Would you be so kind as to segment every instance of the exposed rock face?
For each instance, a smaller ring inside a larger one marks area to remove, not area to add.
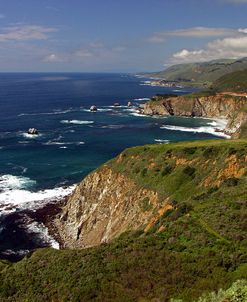
[[[221,95],[214,95],[216,96],[200,97],[196,97],[192,98],[180,96],[181,97],[172,97],[163,99],[160,97],[156,97],[151,101],[147,102],[141,110],[142,113],[148,115],[180,116],[195,117],[220,118],[228,119],[228,125],[226,126],[225,133],[232,134],[236,133],[235,139],[242,123],[247,120],[247,113],[241,110],[247,103],[247,99],[244,97],[225,96]]]
[[[93,104],[90,108],[91,113],[92,112],[96,112],[97,111],[97,107],[94,105]]]
[[[39,134],[37,129],[35,128],[29,128],[27,132],[29,134],[34,135],[38,135]]]
[[[97,170],[88,176],[79,184],[66,205],[60,218],[55,221],[59,234],[64,243],[64,247],[74,248],[94,246],[108,241],[116,237],[127,230],[136,230],[141,227],[147,227],[155,222],[164,212],[172,207],[169,203],[169,200],[160,200],[157,192],[138,187],[134,181],[119,173],[115,173],[109,167],[105,166],[101,169]],[[146,209],[152,207],[152,212]]]
[[[146,232],[155,228],[157,232],[165,230],[159,223],[164,217],[168,217],[171,210],[176,211],[181,203],[189,200],[193,205],[200,195],[204,198],[222,186],[235,185],[242,179],[244,183],[247,164],[246,142],[242,140],[230,142],[218,140],[199,144],[195,142],[132,148],[126,150],[114,159],[87,176],[76,188],[64,207],[61,214],[55,221],[56,230],[63,243],[63,247],[70,248],[81,248],[95,246],[118,237],[122,233],[128,231],[141,230]]]

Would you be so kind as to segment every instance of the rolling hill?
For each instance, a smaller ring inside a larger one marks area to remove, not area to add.
[[[182,82],[185,84],[193,84],[208,85],[223,76],[227,74],[235,71],[247,69],[247,58],[237,59],[239,60],[228,59],[214,60],[214,61],[198,63],[193,63],[174,65],[164,70],[159,72],[151,73],[146,74],[146,76],[164,79],[170,81],[175,81]]]
[[[237,92],[242,93],[247,92],[247,69],[244,70],[238,71],[237,71],[227,74],[223,76],[218,79],[213,83],[212,88],[218,92],[226,92],[224,91],[233,92]]]

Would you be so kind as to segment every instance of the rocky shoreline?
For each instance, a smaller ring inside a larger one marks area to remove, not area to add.
[[[20,260],[27,255],[39,248],[52,247],[57,249],[63,248],[64,243],[58,232],[54,222],[57,217],[62,211],[68,200],[68,197],[57,200],[52,200],[41,207],[34,210],[30,209],[26,209],[10,213],[1,218],[1,225],[5,225],[1,231],[0,246],[0,258],[15,262]]]
[[[217,131],[221,132],[233,138],[238,138],[240,134],[242,125],[247,122],[247,112],[243,109],[246,104],[246,97],[239,97],[219,94],[217,95],[196,97],[180,96],[165,96],[159,95],[154,97],[139,108],[139,113],[145,115],[153,116],[157,115],[160,116],[171,116],[194,117],[228,120],[225,129],[218,129]]]

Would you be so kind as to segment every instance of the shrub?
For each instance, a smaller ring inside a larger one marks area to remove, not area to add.
[[[194,176],[196,169],[195,168],[190,166],[186,166],[183,171],[185,174],[191,177]]]
[[[229,178],[225,180],[224,179],[224,184],[229,187],[236,186],[238,185],[239,181],[239,179],[232,177],[234,178]]]

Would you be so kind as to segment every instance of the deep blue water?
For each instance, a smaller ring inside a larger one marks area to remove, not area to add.
[[[117,101],[122,105],[126,105],[128,101],[140,98],[150,97],[157,93],[171,93],[171,88],[152,87],[140,85],[140,79],[128,75],[110,74],[0,74],[0,148],[0,174],[23,175],[36,181],[36,189],[53,187],[62,184],[71,184],[77,182],[90,171],[117,154],[127,147],[151,143],[155,143],[155,139],[162,139],[171,141],[212,138],[211,134],[171,131],[159,128],[164,124],[191,127],[199,126],[207,124],[204,120],[173,118],[166,119],[162,118],[158,119],[134,116],[124,108],[115,109],[107,107]],[[41,136],[34,139],[24,137],[23,133],[30,127],[36,127],[40,132]],[[100,108],[110,110],[94,113],[83,111],[93,104]],[[62,121],[74,120],[79,123],[85,121],[94,122],[91,124],[70,124]],[[136,100],[136,104],[142,102]]]
[[[21,74],[0,74],[0,245],[6,242],[6,234],[11,237],[4,226],[6,233],[1,242],[1,214],[9,214],[6,205],[10,206],[10,213],[18,212],[19,203],[23,205],[28,192],[35,192],[63,186],[69,186],[79,181],[88,173],[106,161],[115,156],[127,147],[165,141],[174,141],[216,138],[209,133],[188,131],[191,128],[202,129],[210,123],[208,120],[176,117],[162,118],[145,117],[136,115],[136,107],[145,101],[136,99],[151,97],[158,93],[172,93],[181,94],[192,91],[188,89],[175,89],[140,85],[143,80],[130,75],[122,74]],[[26,137],[25,132],[30,126],[39,129],[40,136],[34,138]],[[159,128],[163,126],[176,126],[185,132]],[[87,111],[91,105],[95,105],[100,109],[95,113]],[[134,103],[135,107],[131,108],[126,107],[128,100]],[[111,106],[118,101],[122,106],[116,109]],[[11,249],[15,248],[15,243],[11,242]],[[31,196],[27,201],[33,200]]]

